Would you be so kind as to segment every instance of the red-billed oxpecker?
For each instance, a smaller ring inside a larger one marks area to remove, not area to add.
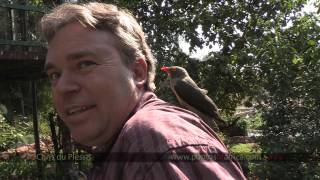
[[[162,71],[167,72],[170,78],[170,84],[171,88],[178,100],[181,106],[197,114],[201,118],[214,130],[219,131],[217,127],[224,129],[227,125],[225,121],[221,118],[217,107],[210,97],[207,96],[207,91],[198,87],[197,85],[188,74],[188,73],[184,68],[177,66],[167,67],[163,66],[161,69]]]

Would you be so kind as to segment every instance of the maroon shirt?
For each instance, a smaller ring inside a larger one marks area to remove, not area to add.
[[[130,180],[143,179],[157,179],[161,180],[170,179],[246,179],[241,170],[237,162],[229,160],[222,160],[220,155],[224,155],[228,153],[225,146],[218,137],[198,116],[191,112],[177,107],[158,99],[154,93],[146,92],[135,110],[125,124],[115,141],[111,149],[104,156],[105,161],[99,165],[94,166],[91,170],[88,177],[90,179],[126,179]],[[219,160],[198,160],[203,157],[210,158],[216,158]]]

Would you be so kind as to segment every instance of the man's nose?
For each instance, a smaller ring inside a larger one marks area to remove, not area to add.
[[[82,88],[81,87],[78,81],[76,76],[70,73],[65,72],[67,73],[62,73],[55,87],[55,90],[59,93],[68,95],[73,93],[80,92],[78,91]]]

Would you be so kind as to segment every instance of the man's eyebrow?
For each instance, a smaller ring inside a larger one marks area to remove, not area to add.
[[[68,54],[67,57],[67,61],[71,61],[79,59],[84,57],[91,56],[96,57],[96,54],[90,51],[79,51],[77,52]],[[51,69],[54,69],[55,67],[56,66],[51,63],[46,63],[44,67],[44,72],[46,72]]]
[[[95,58],[96,54],[90,51],[79,51],[77,52],[68,54],[67,56],[67,60],[74,60],[82,58],[88,56],[94,56]]]
[[[50,63],[46,63],[44,67],[44,70],[43,70],[46,74],[48,70],[53,69],[56,67],[54,65]]]

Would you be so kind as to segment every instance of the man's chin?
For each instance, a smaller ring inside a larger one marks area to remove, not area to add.
[[[90,153],[92,153],[92,146],[86,145],[84,145],[76,141],[75,140],[74,144],[77,149],[80,149],[86,151]]]
[[[77,144],[82,144],[80,145],[91,147],[89,146],[94,146],[95,144],[93,139],[91,138],[89,137],[91,136],[84,136],[84,134],[79,134],[79,135],[74,133],[70,133],[73,135],[71,135],[74,140],[75,140]]]

